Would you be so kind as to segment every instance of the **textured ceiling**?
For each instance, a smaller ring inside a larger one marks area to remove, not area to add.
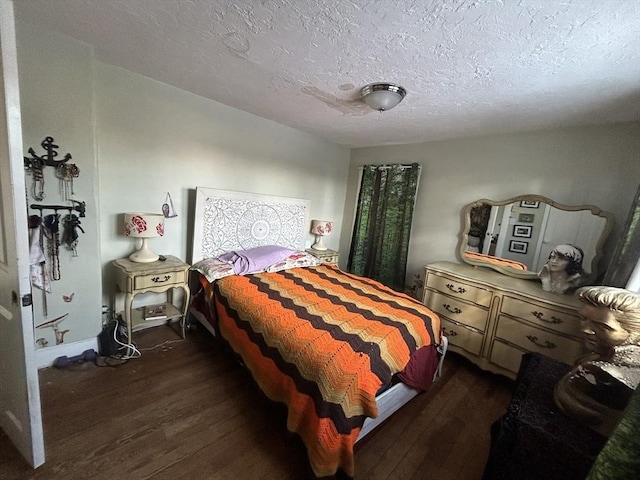
[[[94,46],[99,59],[239,109],[352,147],[404,143],[566,126],[640,120],[640,0],[383,0],[379,1],[279,0],[244,1],[198,0],[14,0],[18,20],[63,33]],[[382,113],[371,110],[359,99],[359,89],[370,82],[395,82],[406,88],[409,94],[395,109]]]

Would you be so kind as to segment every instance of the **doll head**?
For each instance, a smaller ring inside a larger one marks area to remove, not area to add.
[[[583,304],[579,311],[583,319],[582,322],[581,331],[585,338],[585,344],[590,350],[605,355],[618,345],[640,345],[640,295],[624,289],[604,286],[592,286],[579,289],[576,294]]]
[[[560,271],[564,270],[568,275],[581,274],[583,273],[582,264],[584,253],[580,247],[568,244],[563,244],[555,247],[550,253],[548,258],[547,265],[550,271]]]

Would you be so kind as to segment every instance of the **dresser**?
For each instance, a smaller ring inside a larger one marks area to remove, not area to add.
[[[444,332],[448,336],[450,350],[461,354],[482,368],[515,379],[524,353],[536,352],[571,365],[577,357],[584,353],[584,343],[580,333],[580,317],[577,311],[581,303],[574,295],[560,295],[543,291],[538,281],[513,278],[491,270],[450,262],[437,262],[426,267],[423,297],[423,303],[440,316]]]

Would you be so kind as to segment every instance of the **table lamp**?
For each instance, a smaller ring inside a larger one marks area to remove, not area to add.
[[[164,236],[164,218],[163,214],[147,213],[124,213],[124,233],[126,237],[142,238],[142,243],[141,248],[129,256],[130,260],[137,263],[148,263],[157,261],[160,257],[149,249],[147,242],[149,238],[160,237]]]
[[[320,220],[312,220],[311,233],[316,234],[316,241],[311,247],[312,249],[322,251],[328,249],[323,243],[323,236],[331,234],[332,228],[332,222],[328,221]]]

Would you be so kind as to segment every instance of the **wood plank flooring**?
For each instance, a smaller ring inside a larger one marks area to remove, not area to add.
[[[251,479],[296,480],[313,478],[307,461],[305,448],[297,436],[286,431],[286,413],[283,406],[268,401],[255,386],[250,377],[203,328],[188,333],[187,340],[180,340],[171,327],[158,327],[135,334],[135,341],[143,351],[142,357],[116,367],[98,367],[89,363],[73,365],[64,371],[53,368],[40,370],[40,379],[46,454],[46,464],[32,471],[0,430],[0,480],[138,479]],[[509,380],[480,370],[460,356],[450,353],[446,360],[443,377],[427,392],[416,397],[375,431],[356,445],[356,479],[406,479],[479,480],[488,454],[491,423],[502,415],[510,399],[513,383]]]

